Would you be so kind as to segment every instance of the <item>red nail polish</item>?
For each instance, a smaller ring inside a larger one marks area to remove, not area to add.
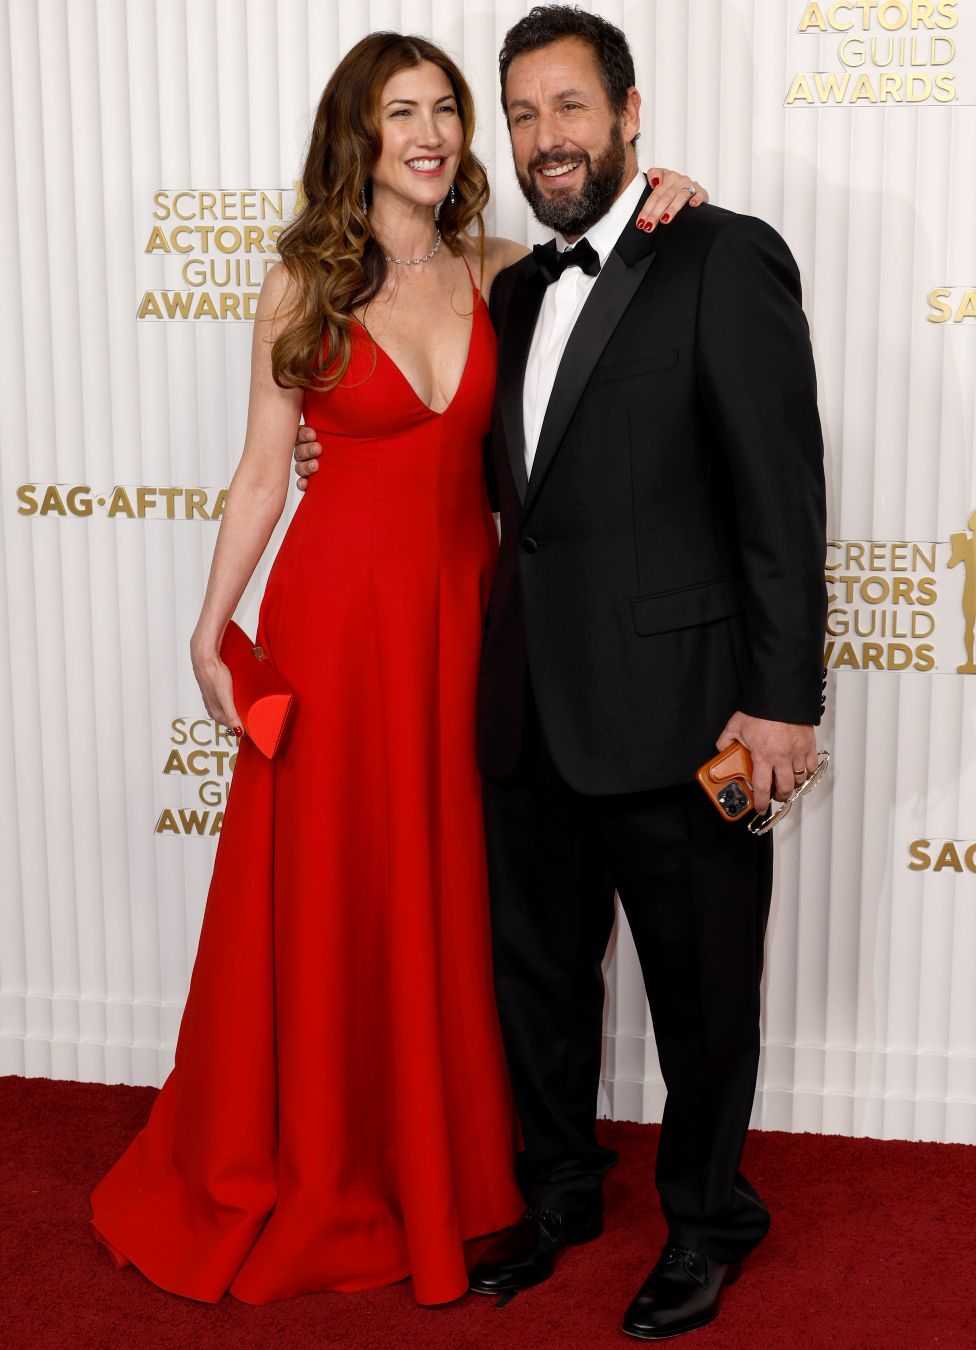
[[[646,221],[644,228],[647,233],[653,232],[654,228],[654,221]]]
[[[659,177],[655,177],[651,181],[652,183],[652,187],[655,188],[660,185],[661,180]]]
[[[662,223],[668,223],[670,219],[669,213],[668,215],[667,213],[661,216]]]

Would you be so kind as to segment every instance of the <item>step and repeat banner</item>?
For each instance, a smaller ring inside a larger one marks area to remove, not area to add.
[[[206,719],[187,655],[229,481],[244,438],[251,324],[257,293],[291,212],[312,109],[337,58],[366,32],[386,27],[430,36],[458,57],[477,95],[479,150],[493,182],[490,231],[531,243],[545,236],[529,217],[512,172],[494,65],[504,32],[529,6],[505,0],[0,0],[0,250],[5,276],[0,375],[0,625],[0,721],[5,769],[0,782],[0,1073],[159,1084],[169,1069],[235,757],[233,738]],[[768,1128],[976,1142],[976,309],[976,0],[606,0],[589,6],[624,27],[634,47],[643,102],[641,161],[687,169],[721,205],[763,217],[783,233],[799,261],[819,372],[830,506],[828,708],[821,735],[834,754],[830,779],[777,832],[777,882],[768,948],[762,1069],[753,1123]],[[640,975],[623,922],[609,955],[603,1111],[618,1118],[657,1119],[664,1099]],[[297,493],[237,614],[252,629],[266,573]]]

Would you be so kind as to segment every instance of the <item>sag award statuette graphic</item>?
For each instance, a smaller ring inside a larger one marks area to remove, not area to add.
[[[976,638],[976,510],[970,516],[968,522],[970,533],[960,532],[951,534],[951,551],[948,563],[949,568],[962,564],[965,570],[965,578],[963,587],[962,606],[965,623],[964,641],[967,660],[957,667],[957,673],[976,674],[976,662],[974,658],[974,642]]]

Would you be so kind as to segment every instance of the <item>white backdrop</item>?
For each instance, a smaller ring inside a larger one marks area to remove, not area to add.
[[[427,34],[461,59],[481,113],[478,146],[494,185],[489,228],[520,240],[540,239],[514,182],[496,90],[495,57],[505,30],[529,5],[496,0],[0,0],[0,253],[6,278],[0,366],[1,734],[7,762],[0,790],[0,1073],[158,1084],[170,1067],[230,772],[228,746],[205,720],[186,654],[217,529],[220,500],[243,441],[250,328],[245,315],[292,199],[312,107],[337,58],[366,31],[385,27]],[[829,712],[821,735],[834,751],[833,780],[782,828],[767,964],[763,1061],[754,1123],[774,1128],[976,1142],[976,684],[966,666],[964,588],[976,610],[976,547],[967,523],[976,503],[976,0],[823,0],[609,0],[589,6],[624,26],[634,48],[644,102],[642,160],[688,169],[722,205],[763,216],[785,234],[801,265],[821,384],[832,530]],[[623,925],[610,960],[603,1109],[618,1118],[656,1119],[664,1100],[639,972]],[[280,530],[238,616],[253,627],[257,600]]]

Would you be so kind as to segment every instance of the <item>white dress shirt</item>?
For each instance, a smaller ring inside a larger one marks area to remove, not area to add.
[[[537,320],[527,360],[523,388],[524,452],[527,476],[531,473],[538,442],[557,371],[570,335],[596,279],[574,266],[566,268],[558,280],[548,285]],[[648,183],[639,171],[604,216],[584,235],[598,254],[602,268],[635,210]],[[571,247],[561,235],[556,235],[556,245],[559,252]]]

